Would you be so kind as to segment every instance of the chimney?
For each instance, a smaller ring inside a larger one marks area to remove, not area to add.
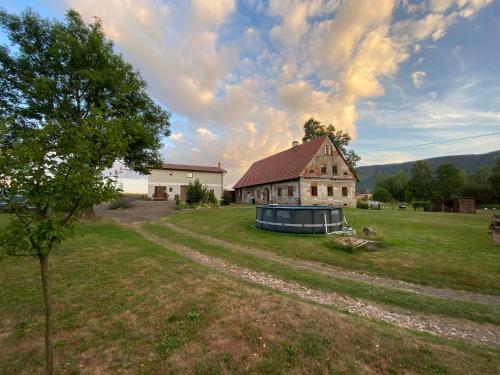
[[[221,162],[218,162],[218,169],[221,169]]]
[[[292,149],[294,149],[298,147],[299,143],[298,141],[293,141],[292,144]]]

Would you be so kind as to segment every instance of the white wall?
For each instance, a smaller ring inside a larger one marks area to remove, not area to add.
[[[181,194],[181,186],[189,184],[197,179],[210,190],[214,190],[214,193],[217,199],[221,199],[223,194],[223,173],[189,171],[165,170],[153,169],[148,177],[148,196],[152,198],[155,190],[155,186],[166,186],[167,188],[168,200],[173,201],[175,196]],[[188,177],[188,173],[192,173],[192,177]]]

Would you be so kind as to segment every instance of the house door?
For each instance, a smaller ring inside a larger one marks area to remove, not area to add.
[[[159,200],[165,200],[167,199],[166,186],[155,186],[155,189],[153,198]]]
[[[266,203],[269,203],[270,201],[270,191],[271,190],[267,189],[265,191],[265,197]]]
[[[187,186],[186,185],[182,185],[180,188],[180,201],[182,202],[186,202],[187,194],[186,195],[187,190]]]

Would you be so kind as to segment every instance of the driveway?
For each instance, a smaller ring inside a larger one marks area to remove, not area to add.
[[[96,215],[105,218],[115,219],[121,222],[133,223],[138,222],[146,222],[159,220],[162,217],[170,214],[174,212],[174,205],[172,202],[162,201],[148,201],[136,200],[131,208],[111,210],[108,209],[109,204],[102,204],[95,207],[94,211]]]

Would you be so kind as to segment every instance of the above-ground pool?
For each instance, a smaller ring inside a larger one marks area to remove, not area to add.
[[[266,205],[266,206],[256,206],[256,227],[262,229],[272,231],[292,233],[315,234],[322,234],[336,232],[342,230],[344,220],[343,215],[342,208],[330,206],[290,206]]]

